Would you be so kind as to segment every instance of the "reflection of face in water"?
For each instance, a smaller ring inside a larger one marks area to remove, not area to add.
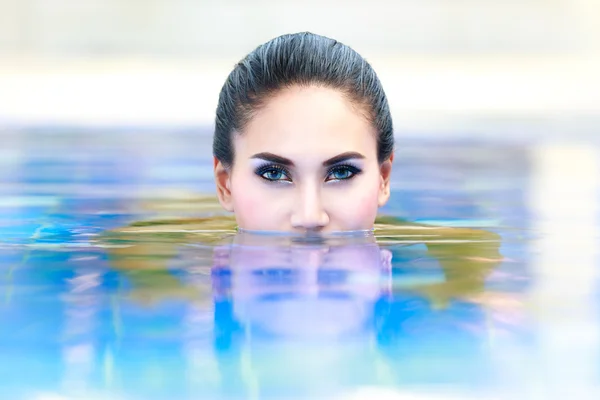
[[[255,332],[290,338],[309,338],[347,335],[360,333],[371,320],[374,304],[381,295],[382,287],[389,286],[390,256],[388,251],[380,249],[371,237],[330,239],[315,241],[313,237],[308,242],[291,236],[268,239],[264,236],[258,237],[251,234],[239,234],[231,247],[227,249],[227,261],[230,271],[230,293],[233,306],[233,318]]]
[[[396,264],[393,296],[381,295],[390,291],[390,252],[379,248],[371,236],[333,235],[323,240],[307,240],[302,236],[277,236],[243,232],[232,237],[231,245],[198,249],[193,242],[179,253],[167,247],[155,247],[160,240],[138,239],[133,246],[111,248],[113,265],[126,275],[138,292],[157,294],[156,305],[164,303],[170,316],[174,299],[181,299],[182,289],[195,289],[191,293],[185,292],[185,303],[201,298],[211,304],[205,268],[212,264],[214,319],[214,348],[224,388],[234,394],[230,398],[249,398],[260,388],[261,398],[288,398],[290,393],[298,394],[296,398],[318,398],[315,393],[336,393],[367,382],[422,383],[443,377],[448,382],[469,384],[479,375],[486,373],[484,351],[488,342],[486,331],[491,318],[469,299],[483,292],[487,274],[499,261],[497,237],[471,230],[427,229],[425,233],[444,240],[394,249]],[[165,266],[172,259],[184,266],[191,266],[189,275],[172,275],[179,270]],[[414,230],[388,232],[390,237],[414,235]],[[197,325],[197,308],[193,307],[193,321],[189,326]],[[436,281],[431,283],[431,272],[437,268]],[[181,286],[193,278],[194,286]],[[394,371],[394,376],[380,373],[385,370]],[[161,257],[139,257],[148,254]],[[205,334],[203,324],[197,326]],[[198,288],[205,290],[199,296]]]

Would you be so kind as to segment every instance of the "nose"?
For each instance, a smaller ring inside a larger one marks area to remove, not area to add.
[[[291,224],[294,229],[306,231],[319,231],[326,227],[329,223],[329,217],[323,206],[319,187],[307,186],[302,188],[301,188],[296,206],[292,212],[291,220]]]

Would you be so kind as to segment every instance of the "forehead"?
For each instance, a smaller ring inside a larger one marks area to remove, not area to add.
[[[372,125],[367,119],[361,109],[350,101],[343,93],[335,89],[317,86],[300,87],[295,85],[279,92],[267,101],[265,105],[248,123],[241,135],[236,135],[236,153],[269,151],[290,157],[311,154],[334,155],[347,151],[361,151],[366,157],[376,153],[376,134]]]

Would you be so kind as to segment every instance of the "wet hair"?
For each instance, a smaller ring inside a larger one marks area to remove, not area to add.
[[[317,85],[339,90],[360,108],[377,132],[378,161],[382,162],[389,158],[393,152],[394,142],[392,120],[386,96],[376,73],[367,61],[351,48],[333,39],[307,32],[279,36],[259,46],[238,63],[228,77],[220,93],[216,114],[213,148],[213,155],[226,166],[232,166],[234,158],[233,137],[234,132],[241,132],[251,119],[271,97],[281,90],[296,85],[304,86]]]

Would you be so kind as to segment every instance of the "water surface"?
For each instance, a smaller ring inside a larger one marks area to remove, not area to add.
[[[4,131],[0,163],[0,397],[14,399],[246,399],[319,398],[478,399],[599,398],[598,304],[597,269],[599,167],[596,148],[582,144],[498,143],[447,140],[399,142],[392,181],[392,201],[384,207],[373,236],[363,235],[306,243],[285,237],[268,238],[236,233],[234,222],[214,202],[209,139],[193,130],[103,130],[54,128]]]

